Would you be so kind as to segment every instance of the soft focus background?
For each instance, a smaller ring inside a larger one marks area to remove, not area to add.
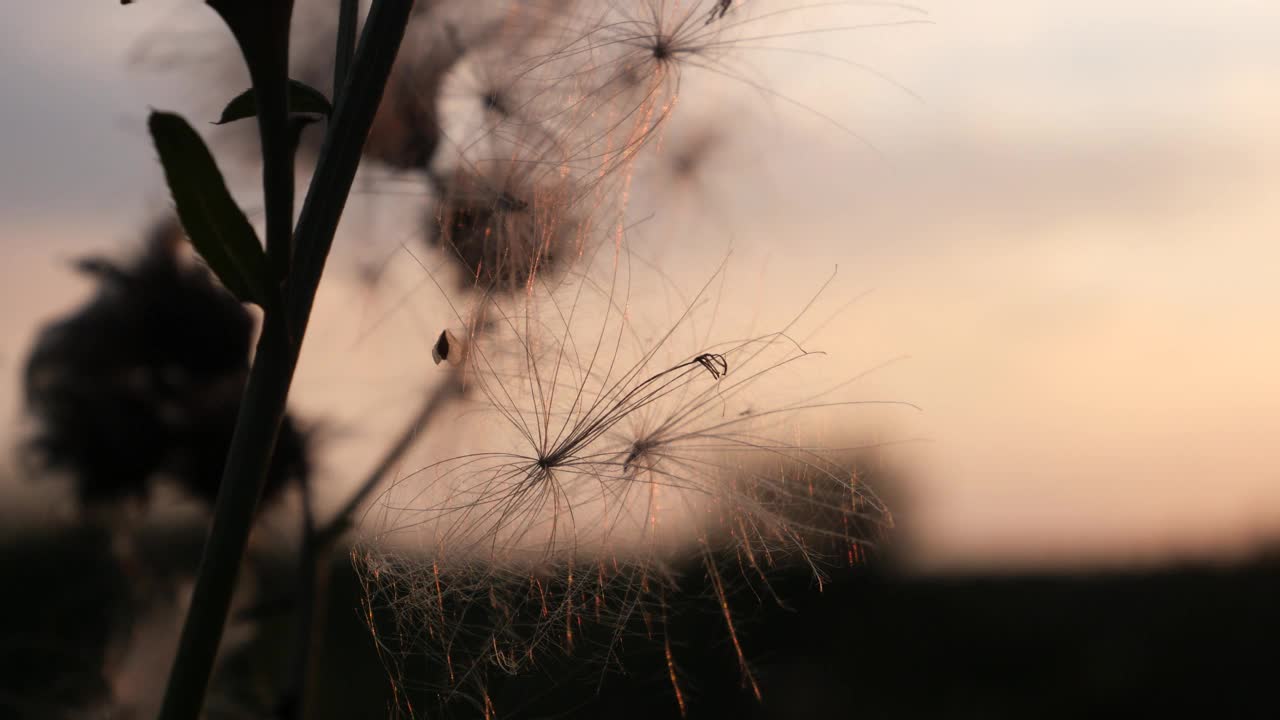
[[[689,113],[726,132],[721,151],[665,226],[682,236],[653,246],[661,263],[693,255],[705,277],[732,246],[733,272],[749,286],[761,276],[779,297],[799,299],[839,265],[835,298],[872,291],[842,316],[844,330],[822,344],[854,374],[900,354],[911,356],[863,381],[865,395],[916,401],[925,411],[897,432],[929,439],[910,451],[913,503],[898,516],[912,537],[912,561],[922,566],[1127,563],[1176,556],[1224,557],[1256,546],[1280,529],[1280,461],[1273,444],[1280,427],[1280,291],[1276,284],[1280,105],[1280,7],[1260,0],[1020,2],[926,3],[932,25],[810,35],[791,45],[859,62],[909,91],[845,63],[787,53],[746,53],[753,76],[790,99],[749,91],[723,103],[684,93]],[[167,199],[143,126],[148,106],[203,111],[195,82],[154,51],[140,68],[146,38],[186,11],[184,3],[150,2],[123,9],[113,2],[52,1],[6,5],[0,32],[0,232],[0,357],[7,442],[20,422],[16,376],[35,327],[80,301],[88,286],[67,271],[67,261],[89,250],[132,248],[139,228]],[[423,320],[415,338],[383,331],[360,344],[371,321],[365,316],[318,332],[316,354],[388,359],[386,368],[363,363],[344,378],[366,405],[353,410],[332,384],[347,366],[309,358],[298,381],[300,406],[396,425],[395,384],[425,372],[425,347],[438,328]],[[345,226],[389,237],[389,250],[404,239],[378,212],[396,203],[370,190]],[[48,498],[8,481],[5,504],[57,515]],[[210,47],[211,12],[180,24],[195,46]],[[333,274],[329,296],[354,291],[349,272]],[[760,312],[759,294],[725,298],[744,312]],[[801,25],[823,27],[823,12],[812,11]],[[836,130],[817,113],[836,119],[860,137]]]
[[[806,326],[823,325],[807,348],[826,351],[798,376],[815,388],[860,378],[833,399],[901,399],[922,409],[861,409],[802,431],[831,445],[885,440],[889,447],[856,459],[897,511],[889,551],[832,571],[820,593],[810,568],[777,567],[776,598],[743,590],[727,597],[766,703],[746,692],[703,566],[676,567],[681,580],[658,643],[646,617],[617,656],[594,662],[590,648],[614,650],[613,626],[586,624],[576,654],[549,652],[533,672],[476,681],[507,716],[675,717],[672,678],[685,677],[692,717],[806,717],[857,712],[866,717],[1075,717],[1132,703],[1212,701],[1211,716],[1245,716],[1269,692],[1271,667],[1251,660],[1275,649],[1280,505],[1280,285],[1280,182],[1280,5],[1262,0],[925,2],[927,25],[847,29],[861,20],[912,18],[898,6],[774,1],[781,39],[742,49],[728,69],[746,82],[689,69],[674,119],[649,162],[637,167],[627,242],[636,264],[662,269],[670,285],[636,294],[651,329],[680,314],[683,292],[699,288],[720,266],[718,337],[753,335],[783,325],[831,278]],[[169,201],[144,125],[149,107],[180,110],[205,132],[250,217],[258,216],[252,142],[202,124],[243,84],[215,16],[197,1],[49,0],[0,6],[0,463],[0,575],[11,588],[0,608],[0,717],[151,716],[171,656],[202,537],[202,521],[167,524],[182,503],[162,494],[157,514],[114,540],[79,519],[64,484],[27,482],[14,451],[28,426],[21,407],[22,366],[38,328],[81,304],[93,288],[70,264],[90,252],[125,258]],[[424,212],[423,185],[375,168],[359,177],[319,299],[290,407],[316,438],[319,501],[341,501],[442,372],[429,358],[440,329],[456,325],[435,282],[448,286],[450,267],[416,240]],[[279,701],[296,608],[296,497],[258,526],[208,717],[260,717]],[[414,656],[389,676],[355,607],[365,598],[344,552],[334,554],[317,717],[384,717],[394,702],[450,703],[459,717],[483,714],[469,699],[433,697],[432,679],[447,686],[439,657]],[[400,474],[439,459],[470,426],[451,422],[409,453]],[[678,173],[682,152],[702,153],[692,176]]]

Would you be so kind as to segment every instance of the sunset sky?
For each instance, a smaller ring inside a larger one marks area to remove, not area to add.
[[[831,378],[847,377],[901,354],[910,357],[870,376],[858,392],[915,402],[924,412],[893,420],[893,431],[929,440],[895,456],[911,466],[914,502],[898,514],[917,538],[921,565],[1128,561],[1177,554],[1227,554],[1280,534],[1280,283],[1280,138],[1280,4],[1259,0],[1139,0],[921,2],[931,24],[803,35],[779,45],[808,52],[745,52],[739,68],[784,97],[738,85],[725,99],[691,80],[679,110],[726,129],[726,139],[694,191],[670,202],[671,214],[636,232],[654,260],[690,268],[688,284],[710,273],[732,247],[731,277],[762,278],[769,296],[799,303],[838,266],[829,308],[869,290],[822,336]],[[48,0],[0,8],[0,288],[0,363],[9,378],[0,388],[5,428],[19,426],[17,375],[34,328],[78,302],[86,288],[65,263],[87,250],[120,251],[167,200],[144,124],[148,106],[206,113],[199,89],[175,74],[129,65],[143,38],[179,13],[199,13],[194,28],[217,28],[198,2]],[[362,342],[371,310],[341,315],[354,294],[349,271],[336,273],[317,311],[335,313],[312,341],[341,359],[304,361],[297,388],[301,406],[355,418],[377,416],[378,402],[429,364],[425,341],[440,330],[434,319],[399,317]],[[844,6],[792,13],[784,31],[850,25],[860,17],[887,17],[885,10]],[[359,195],[346,227],[391,229],[405,199]],[[746,313],[775,313],[754,281],[730,285],[725,304]],[[358,408],[331,387],[345,367],[351,387],[369,401]],[[411,405],[389,399],[375,425],[389,429]],[[893,78],[891,82],[818,53],[846,59]],[[236,171],[236,178],[252,198],[253,172]],[[410,284],[413,269],[400,261],[393,272]]]

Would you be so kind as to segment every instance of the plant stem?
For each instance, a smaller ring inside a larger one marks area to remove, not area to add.
[[[314,704],[315,680],[315,661],[322,653],[323,632],[328,602],[329,559],[333,545],[318,534],[313,522],[308,522],[303,535],[299,556],[294,641],[287,683],[279,705],[278,716],[285,720],[298,720],[309,717]]]
[[[283,49],[284,63],[274,63],[254,75],[253,82],[257,105],[263,166],[264,203],[266,214],[266,246],[273,277],[278,284],[285,282],[289,270],[292,251],[293,213],[295,188],[295,130],[290,123],[288,99],[287,43]]]
[[[280,717],[292,720],[299,720],[308,716],[313,705],[314,681],[314,658],[321,654],[322,631],[327,609],[328,577],[328,558],[337,536],[318,533],[315,521],[312,495],[308,486],[304,486],[302,500],[304,521],[298,561],[297,607],[295,637],[288,678],[278,711]],[[357,35],[359,0],[339,0],[339,7],[332,91],[333,103],[337,105],[349,73]]]
[[[366,138],[404,34],[413,6],[413,0],[375,0],[367,16],[353,64],[337,96],[338,100],[300,216],[295,233],[296,247],[288,303],[290,325],[300,335],[305,328],[336,229],[346,203]]]
[[[245,391],[215,507],[212,526],[203,553],[201,565],[159,717],[166,720],[198,718],[223,631],[238,572],[286,404],[288,390],[297,360],[296,346],[288,340],[286,329],[277,313],[268,313]]]
[[[263,165],[264,204],[266,215],[266,250],[276,286],[269,298],[273,303],[279,295],[278,287],[285,282],[292,252],[292,224],[295,187],[294,160],[297,128],[292,125],[289,112],[288,74],[290,29],[294,0],[276,0],[260,4],[236,0],[209,0],[209,4],[224,19],[235,38],[249,70],[255,101]]]
[[[316,680],[315,660],[322,655],[321,646],[327,613],[330,554],[344,533],[351,527],[354,514],[403,457],[433,415],[449,400],[461,394],[461,372],[455,371],[425,397],[419,409],[368,474],[356,491],[325,525],[316,527],[309,497],[304,499],[304,533],[299,562],[297,627],[288,684],[282,698],[279,716],[293,720],[306,718],[315,702]]]
[[[290,264],[285,307],[267,307],[263,329],[234,432],[191,605],[186,618],[159,716],[161,720],[196,720],[200,715],[247,541],[285,407],[303,336],[326,260],[374,116],[412,11],[413,0],[375,0],[371,9],[306,198],[295,237],[297,243]]]
[[[323,540],[332,542],[348,529],[355,513],[381,483],[394,466],[399,462],[430,419],[448,400],[461,395],[461,372],[453,371],[445,381],[435,387],[431,393],[425,397],[418,411],[410,420],[400,434],[365,478],[357,490],[327,524],[317,530],[316,535]]]
[[[339,0],[339,12],[335,56],[333,91],[333,95],[335,103],[348,75],[357,35],[359,0]]]

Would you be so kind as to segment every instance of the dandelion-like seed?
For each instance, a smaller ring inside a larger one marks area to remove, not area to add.
[[[864,144],[871,145],[855,131],[814,104],[779,91],[764,83],[757,68],[741,61],[752,54],[763,57],[806,56],[845,66],[888,84],[918,100],[918,96],[887,75],[853,59],[816,50],[800,42],[805,37],[926,24],[923,10],[910,4],[889,2],[817,3],[768,7],[767,3],[749,3],[758,12],[729,14],[735,4],[727,0],[680,2],[645,0],[637,3],[625,2],[609,3],[604,15],[587,17],[581,35],[541,61],[559,69],[554,77],[571,78],[606,128],[602,135],[613,137],[612,153],[630,160],[669,118],[684,90],[686,74],[748,90],[752,95],[783,103],[819,119]],[[797,20],[818,10],[878,10],[873,18],[813,27],[776,25],[787,19]]]
[[[578,38],[545,57],[535,68],[545,65],[570,99],[563,125],[582,131],[577,134],[578,146],[573,154],[601,161],[605,168],[628,165],[674,111],[681,87],[681,78],[684,67],[699,64],[695,58],[716,49],[707,43],[717,32],[705,29],[695,20],[704,14],[697,3],[685,5],[648,0],[637,8],[630,4],[610,4],[604,18],[591,17],[588,29]]]
[[[688,332],[711,284],[703,288],[679,319],[646,344],[626,311],[629,294],[585,276],[568,286],[537,282],[514,305],[493,303],[494,326],[468,348],[468,380],[483,399],[480,411],[507,429],[487,431],[491,446],[428,465],[396,482],[381,502],[382,532],[357,552],[372,603],[393,612],[398,633],[414,632],[410,618],[424,624],[448,666],[470,668],[464,680],[454,675],[441,684],[442,699],[485,685],[488,672],[519,673],[553,648],[581,653],[581,637],[604,634],[604,660],[638,622],[661,612],[680,577],[669,568],[691,552],[704,565],[748,688],[756,687],[722,580],[726,564],[736,562],[765,586],[770,565],[795,555],[818,571],[826,552],[823,537],[839,537],[852,547],[864,542],[873,524],[831,520],[875,518],[878,502],[822,449],[801,444],[788,437],[800,417],[864,403],[817,401],[823,394],[744,413],[740,406],[791,366],[814,357],[789,334],[790,327],[748,339],[716,343],[674,362],[663,363]]]
[[[792,6],[751,14],[728,0],[684,2],[577,2],[542,18],[525,38],[473,43],[430,92],[439,95],[440,152],[425,170],[434,194],[426,241],[457,263],[462,286],[479,308],[458,339],[442,333],[434,357],[452,362],[462,346],[459,371],[472,405],[452,426],[459,446],[391,484],[365,523],[371,535],[353,554],[366,585],[369,623],[397,682],[407,687],[406,655],[430,647],[440,676],[422,679],[445,705],[463,701],[487,716],[497,712],[490,679],[520,674],[563,653],[585,654],[613,666],[624,638],[656,638],[680,713],[690,696],[681,685],[680,647],[664,634],[674,591],[691,576],[675,568],[696,562],[737,659],[744,688],[761,697],[731,599],[734,583],[747,582],[770,598],[768,575],[773,567],[800,562],[822,582],[824,562],[854,560],[889,520],[876,497],[824,446],[800,440],[801,427],[867,401],[832,399],[835,388],[812,388],[787,398],[776,381],[817,356],[795,332],[814,301],[774,332],[717,342],[698,324],[719,273],[689,299],[676,321],[651,334],[636,320],[626,213],[637,158],[669,120],[693,72],[799,107],[845,129],[823,112],[778,93],[732,62],[735,52],[790,52],[843,60],[804,48],[771,45],[815,33],[904,24],[900,21],[774,32],[767,21],[841,3]],[[718,127],[672,163],[676,177],[694,173],[719,135]],[[514,3],[493,17],[500,26],[522,14]],[[913,9],[890,3],[853,3],[903,11]]]

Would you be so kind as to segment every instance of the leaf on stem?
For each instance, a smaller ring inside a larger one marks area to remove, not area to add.
[[[195,248],[224,286],[243,302],[265,303],[269,287],[266,255],[249,221],[230,194],[214,159],[198,134],[180,115],[153,110],[147,122],[165,173],[166,179],[184,229]]]
[[[316,120],[329,117],[333,108],[327,97],[320,91],[299,81],[289,79],[289,104],[290,114],[308,120]],[[251,87],[238,95],[227,104],[218,120],[212,124],[220,125],[243,119],[251,118],[257,116],[257,104],[255,92]]]

